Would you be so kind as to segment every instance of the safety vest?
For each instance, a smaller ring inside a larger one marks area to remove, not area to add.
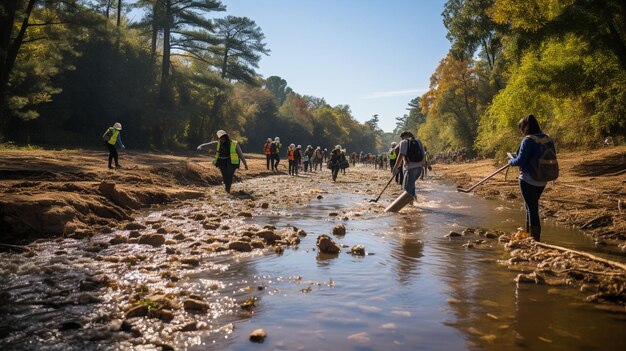
[[[391,148],[389,151],[389,159],[391,160],[395,160],[397,157],[397,155],[394,148]]]
[[[110,127],[104,134],[103,136],[107,134],[110,130],[113,130],[112,134],[108,141],[106,142],[112,145],[114,145],[116,144],[119,133],[119,130],[118,130],[114,128]]]
[[[264,147],[264,151],[266,155],[270,155],[271,151],[271,143],[269,142],[267,143],[265,143]]]
[[[295,154],[294,156],[295,150],[293,149],[289,149],[288,152],[288,160],[293,160],[291,161],[295,160]]]
[[[230,156],[231,164],[238,165],[240,163],[238,155],[236,150],[237,142],[238,141],[231,141],[230,148]],[[217,164],[219,156],[219,152],[221,143],[221,141],[217,141],[217,148],[216,150],[214,164]]]

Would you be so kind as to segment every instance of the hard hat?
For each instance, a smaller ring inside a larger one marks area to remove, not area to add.
[[[341,145],[337,145],[336,144],[335,149],[341,149]]]
[[[267,138],[267,142],[271,142],[273,140],[271,138]]]
[[[295,146],[295,144],[291,143],[289,147],[292,148],[296,147]]]
[[[391,147],[394,147],[398,144],[396,142],[392,142],[391,145]]]
[[[312,148],[312,146],[310,145],[308,145],[307,148],[308,149]]]
[[[297,145],[297,148],[300,149],[301,147],[301,145]]]
[[[227,135],[227,133],[223,130],[218,130],[217,133],[216,132],[218,138],[220,138],[225,135]]]
[[[115,124],[114,122],[113,128],[119,131],[123,130],[122,129],[122,125],[120,123],[116,122]]]
[[[321,147],[319,146],[317,146],[317,149],[321,149]]]
[[[279,137],[275,137],[275,141],[279,142],[280,140],[280,138]]]

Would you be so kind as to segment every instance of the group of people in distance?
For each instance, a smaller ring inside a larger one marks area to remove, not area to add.
[[[539,200],[548,181],[556,179],[558,175],[558,164],[556,164],[556,153],[552,139],[542,132],[536,119],[532,114],[519,120],[518,127],[524,136],[517,154],[511,155],[507,165],[520,167],[519,183],[526,210],[526,229],[536,241],[540,241],[541,231],[539,212]],[[402,188],[411,196],[416,197],[415,182],[428,168],[426,147],[409,131],[405,131],[400,134],[401,139],[399,143],[393,142],[387,155],[390,168],[397,182],[402,184]],[[298,176],[301,165],[306,173],[321,170],[324,162],[331,171],[332,182],[336,181],[339,171],[348,168],[350,163],[346,157],[346,150],[337,144],[330,152],[318,146],[315,150],[309,144],[303,153],[301,146],[292,143],[287,147],[286,155],[289,165],[288,169],[291,176]],[[220,169],[226,192],[230,193],[234,174],[241,164],[248,170],[247,162],[238,142],[230,139],[226,131],[220,130],[216,132],[218,140],[198,145],[197,150],[212,147],[216,150],[213,161],[214,165]],[[121,141],[122,124],[117,123],[107,129],[102,138],[109,152],[108,167],[113,168],[111,161],[115,160],[115,168],[120,168],[116,146],[125,148]],[[268,170],[277,171],[280,160],[280,137],[268,138],[264,146]],[[355,165],[357,155],[353,152],[351,160]],[[551,153],[553,154],[552,159],[545,157]],[[362,152],[359,159],[363,157]]]

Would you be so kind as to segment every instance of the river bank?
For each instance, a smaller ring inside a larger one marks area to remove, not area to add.
[[[133,220],[133,215],[137,210],[160,204],[175,204],[184,200],[201,198],[206,195],[206,186],[221,184],[220,171],[211,164],[212,158],[205,153],[182,155],[173,155],[128,151],[120,152],[120,162],[124,168],[110,171],[107,167],[107,153],[103,151],[81,150],[17,150],[3,149],[0,163],[0,243],[26,243],[42,237],[70,236],[75,237],[89,237],[95,233],[108,232]],[[248,155],[249,172],[242,168],[236,173],[236,181],[275,174],[266,169],[264,155]]]
[[[560,175],[557,181],[549,183],[540,199],[540,214],[543,219],[551,219],[563,224],[572,226],[584,231],[596,240],[597,245],[615,245],[626,253],[626,147],[622,146],[589,151],[562,152],[558,155]],[[500,165],[495,165],[493,160],[487,159],[465,163],[438,164],[434,167],[438,175],[454,180],[457,185],[467,188],[498,169]],[[505,172],[500,173],[473,191],[476,196],[489,199],[502,199],[523,207],[517,176],[518,168],[511,168],[505,180]]]

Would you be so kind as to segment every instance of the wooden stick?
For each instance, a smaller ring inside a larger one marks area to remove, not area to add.
[[[542,247],[557,250],[559,251],[572,253],[577,255],[582,256],[601,263],[626,271],[626,265],[621,263],[599,257],[588,253],[570,249],[554,245],[547,244],[539,242],[535,242],[536,245]]]

